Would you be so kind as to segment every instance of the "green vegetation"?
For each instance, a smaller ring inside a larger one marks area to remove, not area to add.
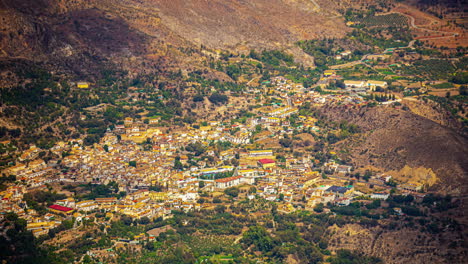
[[[104,184],[94,184],[90,183],[77,186],[68,185],[63,188],[67,190],[71,191],[76,193],[76,198],[80,200],[86,200],[98,198],[116,197],[121,198],[124,194],[119,191],[118,184],[113,181],[106,185]]]
[[[309,40],[301,41],[297,43],[299,47],[303,49],[303,51],[310,55],[314,57],[315,64],[320,67],[328,65],[338,64],[338,62],[343,63],[340,61],[335,59],[336,55],[348,49],[353,51],[350,56],[342,59],[348,61],[352,61],[360,59],[362,55],[363,55],[369,51],[368,49],[364,48],[359,49],[358,47],[364,47],[358,44],[353,40],[349,38],[344,38],[342,39],[333,39],[313,40]]]
[[[27,264],[42,263],[61,263],[47,258],[47,254],[37,246],[36,241],[32,233],[26,230],[27,221],[19,217],[14,213],[6,213],[5,220],[1,221],[3,225],[7,224],[9,227],[4,234],[0,235],[0,261],[8,263],[23,263]]]
[[[45,214],[47,209],[45,208],[51,205],[57,200],[63,199],[67,197],[63,194],[58,194],[54,192],[47,191],[36,191],[34,192],[30,192],[25,194],[23,198],[24,201],[26,202],[28,206],[35,210],[40,214]]]
[[[350,35],[350,37],[354,39],[360,43],[362,43],[371,47],[377,46],[381,49],[384,49],[398,47],[403,47],[407,45],[411,39],[412,39],[408,29],[404,29],[396,27],[390,27],[383,31],[377,28],[365,29],[354,29]],[[385,37],[384,33],[394,36],[390,38]]]
[[[468,84],[468,72],[459,72],[454,75],[454,76],[450,78],[450,81],[457,84]]]
[[[382,260],[376,257],[368,257],[356,252],[350,252],[352,251],[342,249],[337,251],[337,256],[331,257],[327,260],[332,264],[376,264],[383,263]]]
[[[415,61],[412,66],[406,66],[402,67],[402,72],[408,75],[421,76],[427,78],[431,80],[448,79],[451,75],[456,69],[453,65],[450,60],[434,59],[428,60]]]
[[[16,176],[12,175],[8,176],[4,176],[0,177],[0,191],[4,191],[7,187],[7,184],[10,183],[15,182],[16,180]]]
[[[214,93],[207,99],[214,104],[224,104],[228,102],[228,97],[226,95],[222,95],[218,93]]]
[[[398,14],[387,14],[389,15],[369,16],[368,16],[360,20],[358,20],[358,22],[366,27],[407,27],[409,22],[407,18],[405,16]]]
[[[445,82],[447,83],[443,83],[432,85],[433,88],[439,89],[443,89],[452,88],[454,87],[452,83],[451,83]]]

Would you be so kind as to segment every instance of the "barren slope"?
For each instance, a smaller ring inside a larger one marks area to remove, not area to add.
[[[282,47],[301,39],[342,36],[347,30],[341,18],[330,18],[329,11],[318,10],[312,1],[275,0],[225,1],[217,0],[205,1],[185,0],[165,1],[125,0],[79,1],[45,0],[36,1],[26,0],[3,0],[0,4],[0,12],[2,19],[0,38],[0,47],[4,56],[14,56],[27,55],[35,51],[44,52],[62,47],[68,44],[89,45],[100,44],[98,51],[106,53],[114,51],[115,45],[120,50],[125,49],[145,51],[144,47],[138,47],[138,45],[148,46],[148,43],[134,36],[142,33],[162,41],[177,45],[181,43],[179,36],[190,42],[218,48],[232,47],[241,44],[246,44],[251,47]]]
[[[322,109],[323,114],[328,118],[335,121],[346,120],[359,126],[363,131],[362,136],[358,139],[347,140],[340,148],[348,148],[351,160],[358,167],[371,165],[389,170],[399,170],[406,165],[415,168],[420,167],[431,168],[441,180],[440,188],[460,195],[467,189],[468,165],[466,158],[468,154],[468,140],[450,129],[411,112],[387,107],[364,108],[357,110],[338,107]]]
[[[228,1],[215,0],[207,1],[183,0],[166,1],[158,0],[153,3],[160,11],[163,23],[173,30],[186,38],[212,47],[233,46],[243,43],[253,46],[270,46],[289,44],[298,40],[322,37],[331,37],[342,36],[346,29],[341,18],[328,18],[327,13],[315,9],[313,1],[260,0],[240,1],[242,0]]]
[[[446,230],[436,235],[421,231],[414,228],[401,227],[391,230],[379,226],[375,227],[365,227],[355,224],[348,224],[340,228],[337,226],[331,227],[333,235],[330,241],[330,246],[331,250],[335,250],[343,248],[347,249],[360,251],[366,254],[376,256],[380,258],[387,264],[408,263],[421,264],[430,263],[462,263],[466,252],[466,248],[450,246],[450,243],[463,243],[463,236],[459,233]]]

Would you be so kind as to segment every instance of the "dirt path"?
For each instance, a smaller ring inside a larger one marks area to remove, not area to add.
[[[429,36],[411,40],[408,45],[403,48],[413,48],[415,42],[418,40],[422,41],[423,40],[430,40],[446,38],[454,37],[458,36],[458,33],[445,31],[441,31],[424,28],[419,26],[415,24],[415,19],[413,16],[397,11],[393,11],[385,13],[379,15],[398,14],[399,14],[409,18],[410,20],[410,27],[421,30],[434,33],[442,34],[444,36]],[[355,65],[362,64],[367,57],[369,55],[373,55],[371,54],[365,54],[360,60],[332,66],[330,66],[330,69],[340,69],[355,66]],[[450,34],[446,36],[445,35],[445,34]]]
[[[444,36],[429,36],[416,39],[415,39],[411,41],[410,42],[407,47],[412,48],[417,39],[418,40],[429,40],[446,38],[455,37],[459,34],[458,33],[445,31],[434,30],[423,27],[416,25],[415,20],[416,20],[413,16],[397,11],[393,11],[385,13],[379,15],[398,14],[399,14],[409,18],[410,20],[410,27],[414,29],[424,30],[423,31],[441,34],[443,35],[448,34],[450,35]],[[432,22],[428,24],[432,24]]]

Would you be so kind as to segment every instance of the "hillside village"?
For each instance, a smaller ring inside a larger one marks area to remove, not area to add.
[[[156,39],[142,41],[149,46],[121,48],[125,56],[113,52],[113,43],[78,58],[75,67],[87,63],[86,56],[100,59],[95,55],[106,49],[110,52],[109,68],[97,63],[100,73],[74,75],[22,65],[24,72],[1,72],[6,76],[25,80],[15,89],[3,89],[0,103],[0,208],[0,240],[29,241],[43,251],[23,255],[31,258],[49,254],[59,262],[78,263],[340,263],[337,258],[354,258],[356,263],[402,263],[417,259],[421,263],[456,262],[466,257],[465,236],[466,217],[463,211],[466,166],[461,161],[466,153],[468,80],[465,30],[457,22],[423,16],[406,4],[381,1],[355,4],[336,2],[328,11],[323,0],[317,0],[310,11],[340,23],[340,37],[321,29],[316,38],[306,32],[299,33],[304,36],[278,50],[262,47],[256,50],[242,41],[227,50],[208,45],[185,43],[186,31],[166,30],[167,18],[154,15],[170,10],[148,8],[151,19],[137,12],[146,7],[143,0],[131,11],[123,6],[118,9],[139,22],[118,26],[117,33],[145,23],[145,35],[170,37],[174,43]],[[90,12],[92,22],[81,27],[98,31],[101,17],[86,9],[70,24],[81,30],[80,23]],[[107,31],[118,20],[106,9],[103,20]],[[9,259],[17,259],[17,245],[7,245]],[[206,23],[197,9],[197,21],[185,22],[191,26]],[[20,86],[34,91],[25,97]],[[165,1],[152,1],[158,6],[166,7]],[[68,46],[56,53],[72,53]],[[214,34],[209,34],[209,40],[218,43]]]
[[[323,94],[308,90],[283,77],[274,77],[261,92],[276,98],[277,103],[256,109],[256,117],[247,118],[243,122],[225,121],[205,121],[199,124],[171,130],[158,126],[159,118],[139,119],[125,118],[124,123],[108,129],[100,143],[84,147],[82,139],[66,142],[59,142],[50,150],[63,158],[46,162],[39,157],[40,149],[33,146],[22,153],[17,164],[4,171],[8,175],[15,175],[17,181],[1,193],[1,212],[11,211],[28,221],[27,229],[38,237],[58,226],[65,220],[73,217],[76,226],[98,212],[105,212],[110,219],[118,215],[125,215],[137,220],[142,219],[171,218],[173,210],[189,211],[213,208],[224,202],[217,197],[234,190],[234,199],[263,199],[278,203],[280,212],[289,213],[301,209],[310,210],[321,204],[349,205],[353,200],[365,198],[386,200],[393,191],[423,197],[427,182],[395,182],[389,175],[366,172],[364,178],[359,176],[359,170],[337,158],[336,153],[330,152],[327,159],[319,159],[306,152],[284,151],[291,148],[291,137],[306,134],[310,137],[304,144],[312,148],[314,139],[324,133],[314,117],[301,115],[299,109],[306,101],[318,107],[323,105],[344,104],[350,107],[365,107],[369,102],[361,95],[381,83],[344,81],[347,87],[357,85],[362,91],[350,94]],[[67,198],[57,200],[47,207],[47,212],[39,213],[24,202],[23,197],[28,192],[55,190],[59,186]],[[74,186],[110,185],[114,188],[109,196],[85,200],[75,198]],[[325,72],[324,80],[335,77],[335,72]],[[258,95],[258,90],[253,90],[252,96]],[[398,99],[387,103],[402,101]]]

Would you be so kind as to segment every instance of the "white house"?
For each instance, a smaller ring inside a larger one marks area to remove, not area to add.
[[[241,182],[242,177],[240,176],[233,176],[235,177],[231,177],[220,179],[215,180],[215,187],[218,188],[222,189],[239,185]]]
[[[348,88],[362,88],[366,86],[366,82],[361,80],[362,81],[345,80],[344,83],[347,89]]]
[[[389,194],[387,193],[375,193],[371,194],[370,198],[375,199],[387,200],[389,196]]]

